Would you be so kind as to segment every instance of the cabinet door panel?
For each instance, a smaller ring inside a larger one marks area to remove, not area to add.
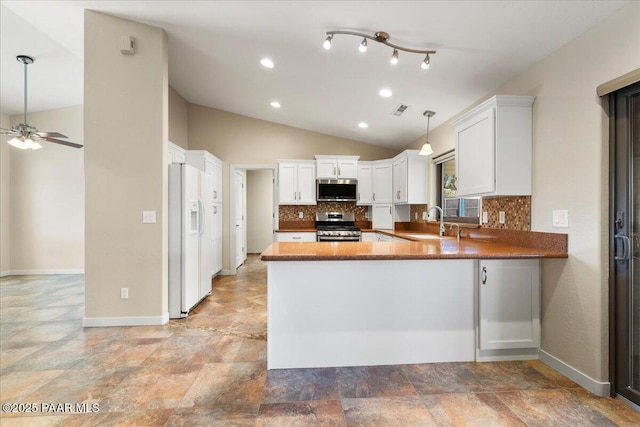
[[[372,221],[374,229],[393,229],[392,204],[378,204],[373,206],[372,211]]]
[[[372,202],[372,169],[371,165],[358,165],[358,173],[357,177],[358,181],[358,198],[357,205],[370,205]]]
[[[298,178],[298,165],[294,163],[279,163],[278,166],[279,204],[297,204],[297,194],[298,190],[297,186]]]
[[[392,203],[392,165],[390,161],[389,163],[379,164],[374,165],[373,170],[373,204],[382,203]]]
[[[456,130],[456,161],[457,183],[457,196],[465,195],[491,192],[495,191],[495,110],[491,108],[476,116],[472,121]]]
[[[316,204],[316,181],[315,164],[298,164],[298,202],[301,204]]]
[[[355,160],[339,160],[338,163],[338,175],[337,173],[338,178],[347,179],[357,178],[358,171],[357,166],[358,162]]]
[[[479,263],[480,268],[479,299],[479,335],[480,349],[498,349],[535,348],[540,346],[540,330],[539,321],[540,301],[539,260],[486,260]]]
[[[337,165],[337,161],[328,159],[323,159],[321,160],[317,160],[316,164],[317,166],[317,178],[336,178],[338,172]]]

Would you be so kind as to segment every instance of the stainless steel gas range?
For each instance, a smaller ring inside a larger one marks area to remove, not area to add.
[[[316,215],[315,225],[317,230],[317,242],[357,242],[361,240],[361,230],[355,226],[355,214],[347,212],[317,212]]]

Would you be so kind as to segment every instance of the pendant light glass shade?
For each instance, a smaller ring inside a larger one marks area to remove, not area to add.
[[[427,156],[433,153],[433,150],[430,143],[429,142],[429,131],[430,117],[435,116],[435,112],[427,110],[422,114],[427,117],[427,129],[426,140],[418,154],[423,156]]]

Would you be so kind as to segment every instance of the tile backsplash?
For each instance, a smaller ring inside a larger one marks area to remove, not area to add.
[[[318,202],[318,205],[279,205],[279,221],[315,221],[315,212],[355,212],[355,221],[367,221],[366,215],[368,211],[368,206],[358,206],[354,203],[344,202]],[[303,218],[299,218],[299,212],[303,212]]]
[[[514,230],[529,231],[531,228],[531,196],[511,196],[509,197],[495,197],[482,199],[482,210],[488,214],[488,222],[481,225],[485,228],[493,228]],[[505,224],[499,223],[499,212],[505,212]]]
[[[427,221],[422,219],[423,217],[423,212],[425,212],[429,209],[427,204],[413,204],[411,205],[410,206],[410,222],[413,223],[426,223]]]

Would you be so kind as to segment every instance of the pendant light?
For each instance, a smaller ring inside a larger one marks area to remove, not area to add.
[[[427,110],[422,114],[427,117],[427,129],[426,140],[418,154],[420,155],[427,156],[433,153],[433,150],[430,143],[429,142],[429,131],[430,119],[434,114],[435,116],[435,112]]]

